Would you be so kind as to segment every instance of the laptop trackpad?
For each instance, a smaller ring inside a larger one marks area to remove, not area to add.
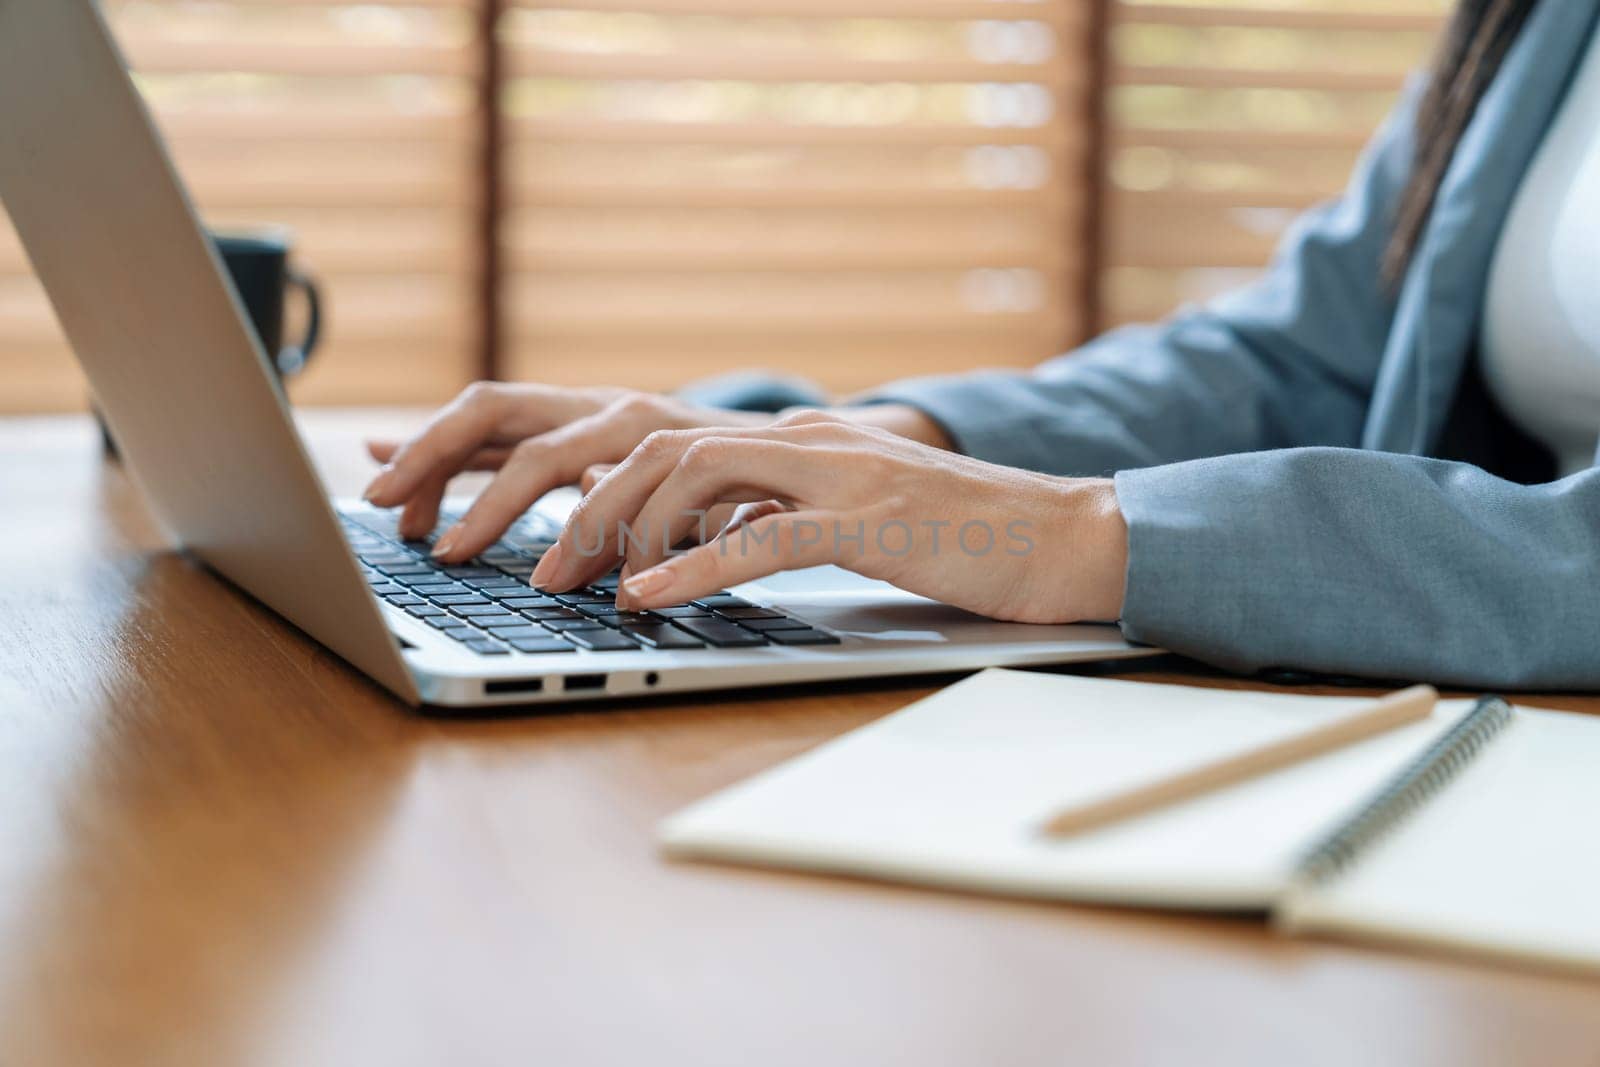
[[[1083,636],[1079,627],[1053,626],[998,622],[832,566],[783,572],[738,587],[738,591],[805,621],[845,635],[882,642],[915,642],[980,641],[984,643],[1077,639]]]

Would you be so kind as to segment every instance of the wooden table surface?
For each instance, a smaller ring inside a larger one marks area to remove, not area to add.
[[[448,721],[417,717],[248,599],[163,546],[125,474],[102,461],[89,423],[69,418],[0,421],[0,497],[12,519],[0,603],[0,1065],[159,1064],[442,1064],[938,1065],[1243,1063],[1300,1064],[1600,1064],[1600,983],[1350,946],[1279,940],[1256,921],[1008,902],[828,879],[662,861],[652,844],[655,823],[674,809],[925,695],[939,680],[633,703],[521,718]],[[404,415],[317,415],[305,419],[314,449],[336,492],[362,484],[361,434],[407,423]],[[1137,671],[1142,677],[1231,684],[1169,659]],[[1599,699],[1535,697],[1542,705],[1600,710]]]

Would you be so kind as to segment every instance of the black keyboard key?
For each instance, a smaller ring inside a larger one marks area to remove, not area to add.
[[[761,635],[743,629],[730,622],[718,619],[675,618],[674,624],[697,637],[716,647],[748,647],[764,645],[765,641]]]
[[[716,615],[742,622],[748,619],[759,620],[766,620],[782,618],[782,613],[765,608],[755,607],[724,607],[716,610]]]
[[[435,571],[427,571],[423,572],[393,575],[392,580],[397,584],[409,587],[424,585],[454,584],[445,576]]]
[[[509,653],[509,649],[500,642],[484,638],[465,640],[465,646],[476,653],[483,655],[505,655]]]
[[[381,566],[376,568],[402,584],[414,584],[416,580],[426,577],[432,577],[436,580],[445,580],[441,577],[436,577],[437,573],[433,568],[417,563],[409,563],[402,565]],[[411,579],[410,583],[402,580],[408,578]]]
[[[446,614],[442,612],[436,616],[427,617],[425,621],[431,626],[437,629],[446,630],[466,628],[466,624],[460,619],[454,616]]]
[[[581,617],[576,619],[551,619],[539,620],[546,629],[556,632],[562,632],[576,630],[600,630],[606,628],[596,620]]]
[[[443,617],[447,615],[446,609],[424,604],[416,606],[410,606],[406,608],[407,614],[419,618],[426,618]]]
[[[636,649],[637,645],[630,639],[619,631],[605,628],[599,629],[576,629],[564,631],[563,636],[569,641],[591,651],[612,651]]]
[[[707,608],[738,608],[753,607],[750,603],[742,598],[725,593],[721,593],[696,599],[694,604]]]
[[[411,587],[411,592],[417,595],[425,597],[431,600],[436,600],[440,597],[457,596],[475,596],[479,595],[474,591],[458,585],[424,585]]]
[[[583,619],[587,618],[573,609],[558,605],[546,607],[536,607],[522,610],[521,614],[530,619],[540,621],[566,619]]]
[[[509,600],[536,599],[539,603],[531,606],[559,606],[558,602],[537,592],[525,584],[518,583],[513,585],[483,588],[479,589],[484,595],[498,600]]]
[[[384,599],[389,603],[398,607],[420,606],[426,603],[423,598],[405,593],[387,595]]]
[[[375,572],[363,574],[363,576],[369,585],[387,585],[392,584],[387,576]]]
[[[396,552],[362,552],[359,556],[362,562],[370,566],[379,568],[396,567],[406,567],[414,565],[414,560],[407,554]]]
[[[490,603],[488,599],[476,593],[454,593],[443,595],[433,595],[428,598],[437,604],[452,607],[476,605],[486,605]]]
[[[572,606],[614,604],[614,596],[607,594],[596,594],[585,591],[574,591],[565,593],[549,594],[553,599]]]
[[[766,637],[776,644],[783,645],[832,645],[842,643],[837,636],[813,628],[772,630],[765,632]]]
[[[494,598],[505,607],[512,610],[523,610],[541,608],[560,608],[560,605],[541,597],[512,597],[510,598]]]
[[[712,618],[712,613],[706,609],[693,605],[681,605],[650,609],[651,613],[660,617],[676,619],[681,618]]]
[[[508,638],[510,645],[519,652],[540,654],[549,653],[567,653],[572,651],[572,646],[568,642],[548,634],[542,637],[516,637]]]
[[[537,625],[515,614],[508,613],[503,616],[488,617],[478,616],[469,617],[469,621],[473,624],[491,630],[518,629],[538,629]]]
[[[498,574],[492,578],[464,579],[463,584],[491,595],[498,593],[502,595],[531,594],[532,590],[527,584],[509,575]]]
[[[628,625],[622,631],[648,647],[660,649],[704,648],[704,643],[697,638],[667,623]]]
[[[459,642],[484,638],[484,632],[462,625],[443,629],[441,633]]]
[[[515,639],[536,638],[547,640],[553,639],[552,634],[541,627],[525,623],[519,627],[492,627],[493,635],[498,639],[510,641]]]
[[[619,614],[621,611],[611,599],[601,603],[576,603],[571,606],[585,616],[598,619]]]
[[[373,594],[382,597],[404,594],[406,591],[404,587],[396,585],[392,583],[383,582],[383,583],[372,584],[370,587]]]
[[[452,566],[443,568],[443,573],[454,579],[485,578],[499,576],[501,572],[489,567],[466,565],[468,566]]]
[[[616,628],[625,628],[635,625],[644,625],[662,621],[647,613],[629,612],[619,612],[596,619],[606,625]]]
[[[506,611],[497,604],[483,603],[485,604],[468,604],[452,606],[452,612],[456,615],[471,620],[480,625],[479,619],[486,620],[496,619],[521,622],[526,621],[515,613]]]
[[[781,616],[775,618],[743,619],[738,620],[739,624],[745,628],[765,633],[780,630],[809,629],[809,624],[799,620]]]

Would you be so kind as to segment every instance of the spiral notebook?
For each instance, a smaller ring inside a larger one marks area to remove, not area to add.
[[[671,855],[839,873],[983,892],[1136,906],[1269,911],[1282,929],[1478,951],[1600,971],[1600,752],[1600,719],[1507,706],[1462,728],[1473,702],[1442,700],[1430,719],[1179,805],[1063,840],[1039,833],[1040,824],[1062,807],[1151,781],[1350,713],[1367,699],[1221,691],[991,669],[691,807],[663,824],[662,843]]]

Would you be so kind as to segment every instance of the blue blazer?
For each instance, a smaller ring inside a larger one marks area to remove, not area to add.
[[[1130,531],[1130,555],[1122,627],[1127,636],[1241,672],[1273,667],[1484,687],[1600,689],[1600,468],[1539,485],[1512,476],[1518,435],[1484,403],[1474,357],[1491,258],[1513,198],[1591,38],[1600,0],[1563,0],[1538,4],[1462,139],[1402,287],[1392,295],[1380,283],[1379,262],[1412,155],[1415,85],[1365,153],[1343,198],[1299,219],[1259,284],[1157,326],[1118,330],[1030,372],[999,371],[897,382],[872,399],[912,404],[943,425],[961,450],[984,460],[1063,475],[1111,475]]]

